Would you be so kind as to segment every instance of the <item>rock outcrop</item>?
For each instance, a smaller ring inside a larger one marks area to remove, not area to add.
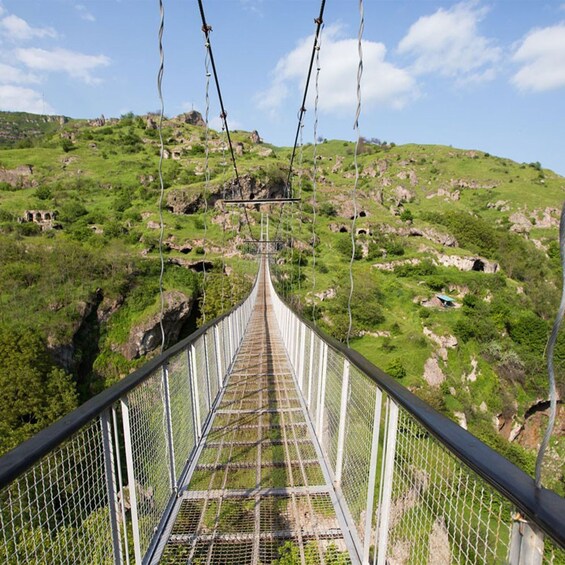
[[[131,330],[127,342],[120,348],[123,355],[130,360],[137,358],[154,350],[160,346],[161,340],[160,313],[157,313],[147,320],[134,326]],[[166,291],[164,295],[165,308],[163,315],[163,325],[167,343],[173,343],[177,340],[183,325],[190,314],[195,301],[179,291]]]
[[[35,182],[31,178],[33,174],[33,167],[30,165],[22,165],[12,169],[0,168],[0,182],[4,182],[14,187],[29,188],[27,187],[35,186]]]
[[[183,122],[187,124],[196,126],[205,127],[206,124],[200,112],[194,110],[185,113],[180,116]]]

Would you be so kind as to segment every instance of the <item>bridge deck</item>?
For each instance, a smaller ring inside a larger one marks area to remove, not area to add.
[[[267,286],[263,284],[259,289],[257,303],[242,344],[214,415],[199,458],[187,489],[183,492],[168,530],[168,537],[159,563],[222,564],[310,564],[331,562],[348,563],[347,555],[340,555],[341,561],[332,561],[330,555],[347,551],[332,501],[332,492],[326,483],[319,461],[308,419],[303,407],[271,307]]]

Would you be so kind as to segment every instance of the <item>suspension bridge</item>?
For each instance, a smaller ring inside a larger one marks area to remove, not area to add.
[[[537,487],[530,477],[453,422],[440,415],[356,353],[325,336],[291,310],[274,291],[267,261],[263,258],[252,293],[230,313],[214,321],[0,459],[0,560],[8,564],[73,563],[295,564],[381,563],[558,563],[565,543],[565,501],[553,492]]]
[[[291,190],[292,167],[299,139],[314,60],[318,86],[320,37],[325,1],[322,0],[284,198],[253,200],[253,205],[281,205],[275,239],[253,237],[241,188],[210,41],[210,28],[199,0],[206,50],[206,77],[214,75],[235,177],[231,203],[243,207],[250,236],[260,251],[255,285],[244,301],[40,433],[0,458],[0,562],[8,564],[121,564],[292,565],[504,563],[515,565],[565,562],[565,499],[539,485],[521,470],[453,422],[438,413],[353,350],[328,337],[290,308],[276,291],[271,274],[269,246],[279,243],[284,205],[299,202]],[[364,23],[361,9],[355,126],[358,132],[362,62],[361,37]],[[159,95],[163,73],[163,4],[161,0]],[[164,187],[161,171],[163,144],[160,125],[161,158],[159,168],[162,201]],[[355,249],[355,210],[351,232],[353,253]],[[210,101],[206,82],[206,125]],[[314,221],[316,165],[314,144]]]

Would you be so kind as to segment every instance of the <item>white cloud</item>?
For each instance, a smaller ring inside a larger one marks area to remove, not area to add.
[[[0,62],[0,84],[27,84],[38,83],[40,82],[39,77],[33,74],[24,72],[20,69]]]
[[[26,88],[10,85],[0,85],[0,109],[7,111],[23,111],[35,113],[54,113],[53,109],[49,104],[45,103],[41,94],[34,90]]]
[[[49,37],[53,38],[57,37],[57,33],[51,28],[36,28],[32,27],[24,20],[13,14],[2,18],[0,21],[0,33],[13,41],[23,41],[35,38],[40,38]]]
[[[342,38],[341,28],[337,26],[329,26],[324,33],[320,52],[319,107],[322,112],[344,114],[353,113],[356,103],[356,79],[358,63],[357,39]],[[386,48],[382,43],[363,41],[363,54],[364,70],[362,80],[362,99],[365,106],[385,106],[400,108],[416,96],[415,80],[407,71],[396,67],[386,61]],[[297,47],[279,60],[273,72],[273,79],[269,88],[257,95],[259,107],[275,114],[285,99],[296,94],[297,98],[304,85],[305,76],[310,58],[313,40],[312,36],[299,41]],[[314,95],[313,81],[310,86],[311,100]]]
[[[455,5],[447,10],[441,8],[431,15],[419,18],[410,28],[407,34],[400,42],[398,48],[399,53],[413,57],[414,61],[412,69],[416,74],[435,73],[456,78],[461,82],[493,79],[495,74],[492,65],[501,58],[501,49],[495,46],[492,40],[480,35],[478,31],[478,24],[486,14],[487,10],[478,8],[476,2],[464,2]]]
[[[241,5],[244,10],[251,13],[262,17],[263,13],[262,8],[263,0],[240,0]]]
[[[82,4],[78,4],[74,6],[76,7],[75,8],[79,13],[80,18],[86,21],[94,22],[96,19],[94,15],[83,5]]]
[[[554,26],[533,30],[523,39],[513,56],[513,60],[522,65],[520,69],[512,78],[512,82],[518,89],[539,92],[565,87],[565,22]]]
[[[16,56],[19,61],[23,63],[29,68],[37,71],[60,72],[64,72],[73,78],[81,79],[88,84],[97,84],[102,82],[91,74],[93,70],[110,65],[110,59],[104,55],[88,55],[60,48],[50,50],[46,50],[38,48],[21,48],[16,50]]]

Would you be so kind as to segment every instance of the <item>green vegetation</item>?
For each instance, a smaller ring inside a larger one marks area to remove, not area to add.
[[[525,165],[477,151],[422,145],[398,146],[373,139],[362,143],[353,268],[351,345],[448,416],[464,413],[470,430],[528,470],[544,419],[526,419],[527,412],[538,400],[546,397],[544,348],[560,290],[557,220],[565,181],[535,161]],[[158,135],[143,118],[129,114],[98,127],[83,121],[51,122],[15,147],[10,141],[0,154],[0,185],[1,331],[34,332],[52,361],[39,378],[48,383],[53,366],[62,371],[55,380],[81,401],[126,375],[145,358],[126,359],[123,351],[131,332],[151,320],[158,310],[159,246]],[[199,305],[194,316],[203,322],[227,310],[245,296],[256,272],[246,215],[254,238],[259,236],[260,210],[223,209],[221,197],[232,193],[231,168],[223,163],[221,133],[210,131],[210,185],[204,183],[204,131],[175,118],[165,121],[164,135],[168,157],[163,161],[165,290],[178,290]],[[294,306],[338,339],[348,338],[349,264],[351,257],[353,143],[327,139],[317,146],[316,202],[309,173],[293,184],[302,204],[270,211],[271,233],[288,243],[275,260],[280,290]],[[290,149],[253,144],[248,133],[237,131],[232,138],[244,148],[238,160],[244,194],[275,195],[283,191]],[[43,231],[37,223],[18,221],[27,209],[55,212],[55,229]],[[507,427],[522,423],[528,431],[509,444],[492,425],[494,416]],[[444,376],[441,386],[430,386],[424,376],[425,363],[434,355]],[[557,351],[558,386],[563,397],[565,349],[561,339]],[[21,440],[52,417],[40,416],[20,429]],[[454,297],[456,308],[443,308],[433,300],[438,292]],[[547,485],[563,491],[561,473],[548,474]],[[313,165],[313,146],[304,146],[304,170]],[[2,113],[2,121],[21,127],[22,116]],[[440,348],[434,337],[457,340],[438,357]],[[563,439],[557,436],[550,449],[561,454]],[[64,393],[59,407],[72,397]]]

